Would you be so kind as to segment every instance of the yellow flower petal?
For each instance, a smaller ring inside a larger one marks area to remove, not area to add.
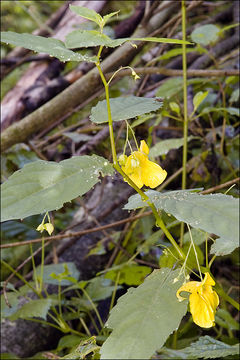
[[[193,320],[198,326],[206,328],[210,328],[210,327],[214,326],[214,320],[215,312],[207,300],[203,297],[196,293],[192,293],[189,298],[190,306],[190,311],[192,315],[193,319]]]
[[[131,154],[126,160],[122,168],[123,170],[134,183],[140,188],[144,185],[154,188],[161,184],[165,179],[168,173],[164,170],[157,164],[149,160],[148,159],[147,154],[149,153],[149,149],[145,141],[142,139],[140,146],[140,151],[136,151]]]
[[[179,288],[176,294],[177,298],[181,301],[187,298],[185,298],[181,296],[180,295],[181,292],[188,292],[193,293],[197,292],[197,290],[201,285],[201,283],[196,281],[190,281],[183,285]]]
[[[50,236],[54,230],[54,226],[50,223],[46,223],[44,224],[44,228],[48,233]]]
[[[176,295],[180,301],[186,299],[179,294],[183,291],[190,292],[191,294],[189,297],[190,309],[191,315],[192,313],[193,320],[196,324],[202,327],[207,328],[214,326],[214,320],[217,306],[219,305],[219,298],[216,292],[211,287],[216,283],[211,277],[209,273],[206,273],[204,278],[202,282],[192,281],[188,282],[180,287],[177,292]]]
[[[161,184],[165,179],[167,175],[167,172],[164,170],[157,164],[147,159],[143,167],[142,168],[142,180],[145,185],[150,187],[153,188],[154,188]]]
[[[203,280],[203,284],[213,286],[215,285],[215,282],[212,278],[209,273],[205,273],[205,276]]]
[[[149,153],[149,148],[145,141],[143,140],[141,140],[140,145],[140,151],[146,154],[147,156]]]
[[[134,152],[133,154],[128,157],[126,161],[124,166],[122,168],[123,170],[134,183],[140,188],[144,185],[143,184],[141,173],[141,165],[145,156],[139,152]]]
[[[41,232],[41,233],[45,230],[44,225],[42,222],[36,229],[37,231]]]

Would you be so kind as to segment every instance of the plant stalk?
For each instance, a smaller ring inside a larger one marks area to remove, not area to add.
[[[186,44],[182,44],[182,56],[183,78],[183,90],[184,112],[183,134],[184,138],[183,151],[182,165],[183,169],[182,174],[182,190],[186,189],[186,176],[187,170],[186,172],[187,154],[187,148],[188,142],[187,144],[188,130],[188,120],[187,97],[187,57]],[[186,4],[185,0],[182,0],[181,4],[182,22],[182,38],[185,42],[186,40]],[[181,223],[180,234],[180,245],[182,248],[184,229],[184,223]]]

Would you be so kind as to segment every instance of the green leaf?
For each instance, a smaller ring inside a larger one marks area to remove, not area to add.
[[[170,102],[169,105],[171,109],[171,110],[179,115],[180,115],[180,109],[179,105],[175,102]]]
[[[129,264],[131,265],[126,265],[121,268],[122,269],[116,270],[112,270],[108,271],[105,277],[114,281],[118,279],[118,283],[121,284],[126,284],[132,286],[140,285],[143,281],[146,276],[151,272],[151,268],[150,268],[146,266],[141,266],[133,264]],[[119,279],[118,277],[118,273],[120,273]]]
[[[200,44],[206,46],[213,42],[216,42],[218,39],[218,35],[220,31],[220,29],[216,26],[212,24],[206,24],[208,25],[204,25],[197,28],[191,33],[191,38],[195,43]]]
[[[103,277],[98,277],[91,279],[88,286],[86,290],[88,294],[93,301],[98,301],[103,300],[111,296],[114,290],[116,289],[115,286],[111,286],[112,282],[110,280]],[[84,294],[83,299],[87,299]]]
[[[112,121],[117,121],[124,120],[136,117],[136,116],[151,112],[151,111],[155,111],[162,107],[162,102],[159,102],[157,99],[137,97],[133,96],[125,97],[111,98],[110,100],[110,104],[112,116]],[[92,108],[90,118],[92,122],[99,123],[103,123],[108,121],[108,117],[107,106],[106,100],[98,102],[96,106]]]
[[[185,352],[185,353],[188,357],[186,358],[195,359],[203,358],[205,359],[214,358],[218,358],[220,359],[227,356],[239,354],[239,344],[234,345],[232,346],[215,339],[207,335],[199,338],[199,340],[193,343],[188,347],[180,350]]]
[[[106,35],[98,31],[92,30],[76,30],[66,35],[66,47],[71,49],[85,47],[103,46],[110,47],[116,47],[121,45],[126,42],[143,41],[170,43],[182,44],[182,40],[173,39],[155,38],[128,38],[112,39]]]
[[[59,359],[86,359],[86,356],[93,352],[93,356],[97,354],[99,350],[99,346],[97,345],[96,344],[96,337],[94,336],[91,337],[85,340],[81,340],[79,345],[74,351],[69,354],[62,357]]]
[[[219,308],[217,311],[215,318],[216,323],[222,327],[223,327],[230,330],[234,330],[238,331],[239,329],[239,324],[231,315],[227,310]]]
[[[74,132],[64,132],[63,135],[69,138],[75,143],[84,142],[88,141],[92,139],[92,136],[85,134]]]
[[[194,228],[192,228],[191,231],[191,233],[194,244],[200,246],[206,239],[206,233],[198,229]],[[190,244],[191,240],[190,235],[189,231],[185,233],[183,237],[183,242],[184,244],[189,242]]]
[[[83,156],[75,157],[56,163],[41,160],[25,165],[24,168],[14,173],[2,186],[2,195],[1,200],[2,206],[1,217],[1,221],[23,218],[28,216],[58,209],[62,207],[65,202],[68,202],[77,197],[84,194],[92,188],[99,180],[99,172],[103,175],[112,175],[114,171],[110,163],[105,158],[94,155],[92,156]]]
[[[108,14],[104,16],[103,15],[104,25],[105,25],[111,17],[116,16],[114,15],[118,15],[119,11],[115,11],[117,12],[113,12]]]
[[[172,78],[168,79],[157,89],[156,96],[166,98],[170,98],[175,95],[183,89],[183,78],[181,77],[170,77]],[[203,79],[201,78],[195,78],[187,81],[187,85],[196,84],[201,83],[202,85]]]
[[[20,318],[25,319],[33,318],[34,317],[38,317],[43,318],[45,321],[47,316],[48,311],[51,307],[52,299],[48,298],[46,299],[30,300],[29,302],[25,304],[18,310],[12,315],[8,318],[12,321],[16,320]]]
[[[182,146],[183,146],[184,140],[183,138],[177,138],[173,139],[169,139],[161,141],[160,141],[157,143],[150,149],[149,156],[153,158],[159,156],[166,154],[172,149],[176,149]],[[190,136],[187,139],[187,141],[192,141],[190,140],[195,139],[198,137]]]
[[[115,47],[120,45],[126,41],[125,39],[121,39],[113,40],[111,38],[104,34],[94,30],[75,30],[67,35],[65,45],[66,43],[66,47],[71,49],[85,47],[103,46],[110,47]]]
[[[239,240],[239,204],[238,199],[228,195],[218,194],[203,195],[184,190],[174,191],[162,193],[152,190],[145,192],[149,197],[156,207],[158,209],[162,209],[176,217],[180,221],[190,224],[192,227],[201,229],[209,233],[213,233],[221,237],[215,241],[211,248],[211,253],[218,255],[225,255],[230,253],[239,246],[238,238]],[[129,210],[147,206],[146,203],[142,201],[140,196],[138,194],[130,197],[127,205],[123,208]]]
[[[174,44],[178,44],[182,45],[183,44],[192,45],[192,43],[191,42],[177,39],[166,38],[150,37],[146,37],[142,38],[125,38],[126,41],[141,41],[152,42],[167,43]]]
[[[17,311],[19,300],[18,301],[19,294],[15,292],[8,292],[7,295],[8,300],[11,307],[8,307],[5,300],[4,295],[1,295],[1,318],[9,317]]]
[[[203,265],[204,260],[204,256],[200,248],[196,245],[195,246],[196,251],[198,260],[198,263],[197,263],[194,249],[191,247],[189,254],[188,254],[189,246],[190,248],[190,243],[185,243],[182,248],[183,253],[188,256],[186,264],[189,268],[193,269],[194,268],[198,268],[198,264]],[[172,246],[169,247],[163,251],[163,255],[160,257],[159,262],[160,267],[167,267],[171,268],[176,264],[178,257],[178,253],[176,249]]]
[[[103,22],[103,20],[100,14],[99,14],[92,9],[87,8],[85,7],[70,5],[69,7],[71,11],[84,18],[94,22],[98,24],[100,27]]]
[[[193,100],[194,108],[194,112],[196,111],[199,106],[207,96],[209,92],[210,91],[206,91],[204,92],[201,91],[199,92],[194,96]]]
[[[162,55],[157,58],[160,60],[166,60],[179,55],[182,55],[182,48],[175,48],[168,51],[167,51]],[[187,48],[186,51],[188,53],[195,51],[202,53],[203,51],[201,47],[197,46],[193,48]],[[204,49],[205,51],[207,50],[205,49]]]
[[[118,300],[117,304],[112,310],[106,325],[114,330],[103,345],[100,351],[101,355],[101,359],[147,359],[151,357],[156,350],[161,348],[168,337],[173,331],[177,329],[182,318],[185,314],[187,309],[187,302],[178,302],[176,295],[176,291],[182,285],[183,278],[179,276],[179,270],[172,271],[171,269],[165,268],[160,270],[156,270],[150,275],[146,279],[138,288],[130,288],[127,293]]]
[[[225,112],[225,111],[229,113],[231,115],[235,115],[239,117],[239,110],[240,112],[239,108],[231,107],[225,107],[227,108],[222,107],[216,108],[218,107],[206,107],[208,108],[204,108],[204,111],[203,109],[202,114],[204,114],[210,112]]]
[[[43,283],[48,284],[58,285],[59,281],[55,278],[50,275],[52,274],[56,274],[57,276],[60,275],[65,272],[65,270],[64,266],[67,266],[67,268],[69,272],[69,278],[70,276],[78,280],[80,275],[80,274],[76,266],[73,262],[69,262],[67,263],[63,263],[47,265],[44,265],[43,274]],[[60,282],[62,286],[71,285],[72,281],[68,280],[68,275],[64,278],[60,279]],[[38,266],[34,275],[34,280],[36,280],[36,277],[39,278],[41,274],[41,266]]]
[[[123,44],[123,43],[128,42],[141,41],[154,42],[171,43],[180,44],[184,43],[191,44],[188,42],[184,42],[183,40],[163,38],[152,37],[146,38],[134,38],[130,37],[128,38],[112,39],[106,35],[98,31],[92,30],[76,30],[66,35],[66,47],[71,49],[75,48],[86,47],[100,46],[113,47],[113,48]]]
[[[231,102],[237,102],[239,98],[239,89],[240,88],[236,89],[233,91],[229,100]]]
[[[77,61],[96,62],[98,57],[92,57],[84,56],[80,54],[74,52],[66,48],[64,43],[57,39],[51,38],[47,38],[40,36],[24,33],[21,34],[13,32],[1,32],[1,41],[5,43],[23,47],[34,51],[40,53],[46,53],[53,57],[57,58],[61,61]]]
[[[77,345],[81,342],[82,338],[80,336],[76,335],[66,335],[60,338],[57,348],[58,351],[60,351],[66,348],[71,348]]]

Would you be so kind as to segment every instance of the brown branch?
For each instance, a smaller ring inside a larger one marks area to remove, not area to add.
[[[18,142],[24,142],[32,136],[33,134],[46,127],[46,124],[50,125],[56,122],[61,117],[68,113],[70,109],[75,107],[89,98],[89,95],[102,83],[98,73],[98,69],[94,68],[51,100],[20,121],[10,126],[1,134],[1,140],[2,152]],[[141,49],[140,44],[137,49],[133,47],[130,44],[126,43],[117,49],[101,63],[102,71],[105,73],[114,71],[120,67],[128,64]],[[133,37],[146,37],[149,33],[149,28],[153,31],[164,23],[167,17],[168,18],[175,7],[175,2],[172,2],[172,5],[162,13],[157,14],[151,18],[146,28],[140,26],[135,32]]]
[[[227,182],[216,186],[205,190],[200,192],[202,193],[200,194],[207,194],[212,192],[215,191],[225,188],[239,182],[240,181],[240,177],[239,177],[237,178],[236,178]]]
[[[0,248],[7,248],[26,245],[29,244],[38,243],[43,241],[53,241],[62,239],[67,238],[72,238],[81,236],[87,234],[99,231],[120,225],[149,215],[153,212],[149,211],[131,218],[121,220],[113,223],[104,225],[99,227],[93,228],[88,229],[73,233],[62,234],[60,235],[51,236],[47,238],[40,238],[24,241],[17,242],[13,243],[5,244],[0,245]]]

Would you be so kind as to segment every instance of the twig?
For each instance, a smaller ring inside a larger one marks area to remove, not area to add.
[[[87,234],[99,231],[120,225],[143,217],[146,216],[150,215],[153,211],[149,211],[145,213],[140,215],[137,215],[133,218],[124,219],[113,223],[104,225],[99,227],[93,228],[88,229],[73,233],[69,233],[60,235],[51,236],[47,238],[43,238],[43,240],[53,241],[63,239],[69,237],[78,237]],[[24,241],[0,245],[0,248],[7,248],[26,245],[32,243],[38,243],[42,241],[42,238],[38,238],[36,239],[35,239]]]
[[[232,185],[233,184],[238,183],[240,181],[240,177],[234,179],[224,183],[208,189],[201,191],[201,194],[207,194],[212,192],[215,191],[225,188]]]

